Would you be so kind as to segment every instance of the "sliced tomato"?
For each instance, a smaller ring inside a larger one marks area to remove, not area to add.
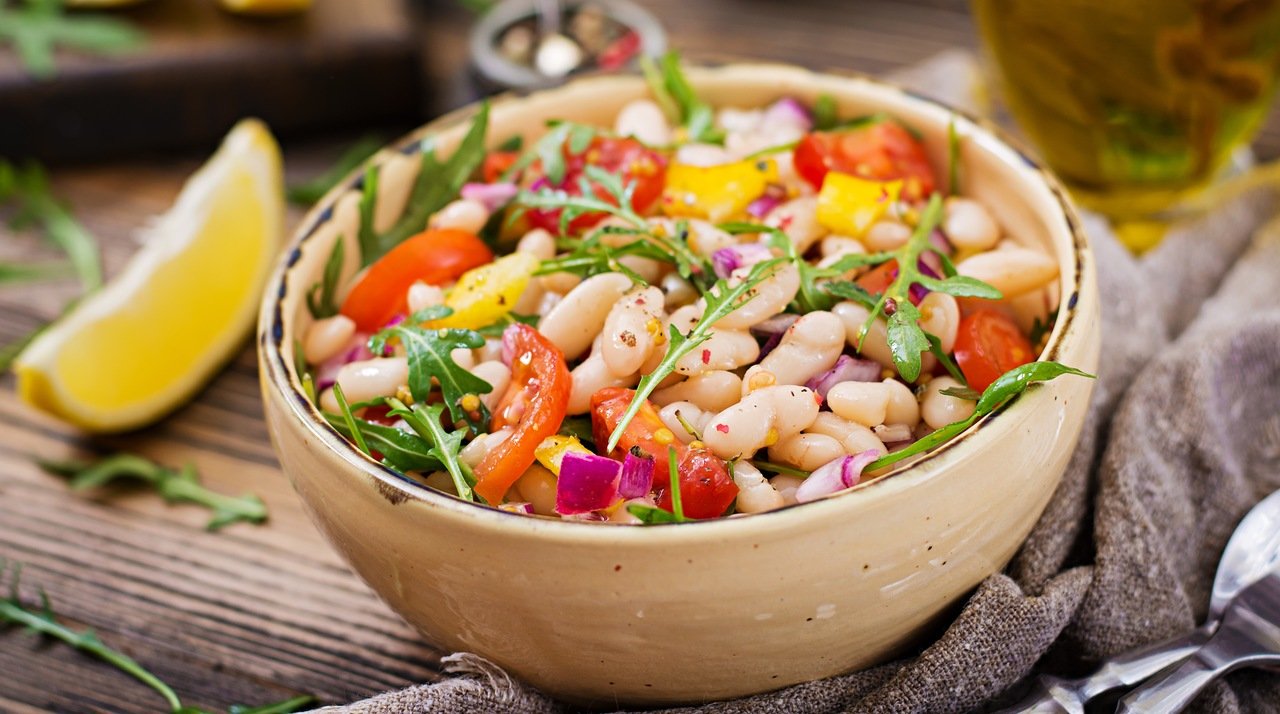
[[[344,300],[340,312],[354,321],[361,332],[374,332],[382,328],[394,317],[407,311],[407,291],[418,280],[430,284],[440,284],[456,279],[468,270],[493,261],[493,254],[480,238],[466,231],[451,229],[425,231],[404,241],[371,265]]]
[[[899,267],[896,260],[891,260],[875,267],[857,278],[855,283],[873,295],[883,294],[897,278],[899,273]]]
[[[518,159],[518,152],[508,151],[495,151],[486,155],[482,165],[481,173],[485,183],[496,183]]]
[[[512,375],[510,384],[493,413],[491,430],[495,432],[506,427],[513,427],[512,435],[490,451],[474,469],[477,481],[474,491],[492,505],[499,505],[509,489],[525,472],[534,461],[536,448],[547,437],[557,432],[566,414],[571,385],[571,378],[562,352],[533,327],[519,323],[508,326],[503,335],[504,352],[511,354]]]
[[[903,179],[903,197],[911,201],[919,200],[931,194],[936,184],[936,179],[923,147],[904,127],[892,121],[886,120],[850,130],[810,133],[803,138],[794,151],[793,160],[796,171],[816,190],[820,189],[827,173],[832,170],[862,178],[880,181]]]
[[[584,152],[578,155],[570,154],[567,144],[564,150],[566,169],[564,179],[558,187],[575,196],[582,196],[581,180],[586,166],[594,166],[620,177],[624,185],[634,184],[631,200],[631,209],[643,214],[652,208],[661,196],[664,184],[667,160],[662,154],[646,147],[635,139],[596,137]],[[558,234],[561,213],[560,209],[551,210],[535,209],[527,212],[530,222],[535,226]],[[581,233],[603,220],[608,215],[602,212],[591,212],[577,217],[569,225],[569,233]],[[539,161],[530,167],[530,174],[536,185],[544,173]],[[596,197],[612,203],[614,199],[592,182],[591,187]]]
[[[955,359],[971,388],[980,392],[1006,372],[1016,367],[1032,362],[1035,358],[1033,347],[1011,319],[1003,314],[992,310],[979,310],[963,318],[960,322],[954,348]]]
[[[668,448],[676,448],[683,513],[690,518],[703,519],[720,517],[737,496],[738,490],[729,474],[724,461],[705,448],[691,448],[678,440],[662,422],[654,406],[648,400],[628,424],[619,443],[617,457],[636,446],[654,457],[654,491],[659,507],[672,510]],[[611,386],[596,392],[592,398],[592,426],[597,446],[607,444],[609,438],[634,398],[634,390]]]

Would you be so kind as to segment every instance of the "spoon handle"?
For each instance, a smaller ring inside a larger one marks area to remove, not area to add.
[[[1128,714],[1164,714],[1180,711],[1188,705],[1200,691],[1218,677],[1230,670],[1234,662],[1226,661],[1213,665],[1193,655],[1169,674],[1136,690],[1121,700],[1117,712]]]
[[[1085,703],[1105,692],[1115,688],[1132,686],[1191,655],[1209,638],[1210,630],[1206,625],[1184,635],[1127,652],[1105,661],[1097,671],[1086,677],[1075,679],[1062,679],[1046,675],[1038,677],[1032,692],[1017,704],[1001,710],[996,714],[1009,714],[1029,712],[1069,712],[1073,714],[1083,712]]]

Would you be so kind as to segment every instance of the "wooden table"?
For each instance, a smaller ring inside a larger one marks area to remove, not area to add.
[[[218,710],[235,703],[258,704],[308,692],[324,703],[344,702],[380,691],[438,678],[439,655],[385,607],[335,556],[309,522],[277,465],[263,426],[254,354],[247,348],[195,401],[152,429],[124,437],[89,441],[18,402],[11,377],[0,379],[0,557],[24,563],[29,596],[38,584],[48,591],[63,622],[94,628],[105,642],[122,649],[174,686],[187,703]],[[653,0],[647,4],[666,22],[674,47],[880,73],[950,48],[975,44],[965,4],[957,0],[799,1],[765,0]],[[0,712],[157,712],[164,707],[158,696],[114,669],[61,645],[43,642],[14,628],[0,634]],[[60,480],[42,473],[30,463],[33,456],[56,458],[117,449],[136,451],[174,465],[194,461],[209,486],[222,492],[256,492],[270,505],[271,521],[262,527],[239,524],[213,535],[202,530],[206,513],[192,506],[166,507],[154,494],[115,488],[94,499],[71,494]],[[118,270],[136,247],[132,237],[147,217],[165,210],[202,155],[58,170],[54,188],[101,240],[108,275]],[[465,66],[467,13],[443,0],[417,6],[434,109],[443,110],[474,98]],[[7,343],[54,314],[75,289],[71,283],[0,290],[0,343]],[[289,175],[297,180],[319,172],[351,136],[324,143],[285,146]],[[34,255],[34,241],[6,235],[0,242],[0,259]],[[1280,156],[1280,131],[1271,130],[1258,142],[1261,157]]]

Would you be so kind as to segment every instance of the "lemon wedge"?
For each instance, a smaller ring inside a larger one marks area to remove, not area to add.
[[[101,290],[89,296],[37,338],[15,361],[19,395],[28,403],[92,432],[118,432],[147,425],[186,401],[238,349],[254,321],[258,300],[282,241],[285,213],[280,149],[263,122],[244,119],[228,134],[218,152],[186,182],[172,209],[155,224],[146,243],[117,276]]]
[[[309,8],[312,3],[311,0],[220,0],[221,6],[229,12],[245,15],[268,16],[279,16],[303,11]]]

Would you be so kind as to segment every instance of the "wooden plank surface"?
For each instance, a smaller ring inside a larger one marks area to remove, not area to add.
[[[0,378],[0,557],[25,562],[27,582],[47,588],[63,620],[91,627],[173,685],[190,704],[221,710],[233,703],[258,703],[307,692],[330,704],[437,677],[439,655],[378,601],[330,550],[311,526],[277,466],[263,427],[254,357],[247,348],[194,402],[155,428],[131,436],[91,441],[19,404],[10,377]],[[692,51],[784,60],[815,66],[884,72],[954,46],[971,46],[974,40],[965,5],[955,0],[781,2],[777,0],[653,0],[647,3],[669,26],[674,46]],[[133,450],[173,464],[194,461],[210,487],[230,493],[257,492],[269,505],[272,520],[264,527],[237,524],[216,535],[201,530],[207,514],[191,506],[167,507],[149,493],[121,488],[95,499],[69,494],[62,482],[33,468],[31,456],[58,458],[87,451]],[[43,643],[16,629],[0,632],[0,712],[160,712],[161,700],[123,674],[60,645]],[[132,237],[147,217],[163,211],[201,157],[193,156],[58,170],[53,185],[102,242],[107,273],[114,273],[137,247]],[[434,92],[428,99],[439,111],[469,100],[475,92],[464,66],[467,14],[444,0],[431,0],[417,6],[419,31]],[[0,344],[13,339],[55,313],[74,290],[73,284],[0,289]],[[354,137],[340,137],[329,143],[286,147],[288,171],[295,180],[317,173]],[[31,238],[0,232],[0,259],[44,254]],[[1280,136],[1273,130],[1258,145],[1263,157],[1280,155]]]

